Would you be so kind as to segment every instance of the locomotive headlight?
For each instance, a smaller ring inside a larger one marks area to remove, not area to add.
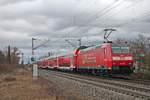
[[[112,60],[120,60],[120,57],[112,57]]]

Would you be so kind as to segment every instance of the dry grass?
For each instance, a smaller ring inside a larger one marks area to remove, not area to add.
[[[9,73],[13,72],[17,67],[15,66],[17,65],[4,64],[0,64],[0,74]]]
[[[80,98],[82,97],[75,96],[70,94],[67,94],[63,91],[54,83],[41,77],[40,76],[37,80],[33,80],[31,71],[27,70],[26,70],[22,67],[18,66],[17,68],[15,65],[0,65],[0,100],[84,100]]]
[[[26,71],[23,69],[15,69],[14,71],[10,73],[6,73],[4,70],[3,74],[1,71],[0,78],[0,100],[58,100],[57,95],[49,92],[50,91],[55,91],[55,89],[50,89],[48,85],[46,84],[41,84],[40,82],[45,79],[43,79],[41,78],[35,81],[32,78],[32,77],[31,73]],[[62,99],[59,99],[60,100],[66,100],[64,99],[63,98],[63,96]]]

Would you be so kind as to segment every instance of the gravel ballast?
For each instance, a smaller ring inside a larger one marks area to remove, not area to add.
[[[47,70],[40,70],[39,72],[40,76],[44,76],[45,77],[49,80],[55,84],[60,88],[61,88],[63,96],[64,94],[69,95],[70,99],[67,100],[75,100],[77,99],[72,99],[76,96],[80,96],[85,100],[141,100],[141,98],[135,98],[135,97],[120,93],[106,89],[99,87],[84,83],[79,82],[74,80],[72,80],[65,78],[56,76],[52,74],[50,70],[46,71]]]

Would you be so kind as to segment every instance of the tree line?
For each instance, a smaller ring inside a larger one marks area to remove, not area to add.
[[[20,52],[19,54],[19,49],[15,47],[11,47],[9,46],[8,45],[7,50],[0,50],[0,64],[19,64],[20,57],[19,56]]]

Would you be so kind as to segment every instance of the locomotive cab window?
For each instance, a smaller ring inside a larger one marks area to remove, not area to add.
[[[126,46],[112,46],[112,52],[115,53],[129,53],[129,47],[125,45]]]

